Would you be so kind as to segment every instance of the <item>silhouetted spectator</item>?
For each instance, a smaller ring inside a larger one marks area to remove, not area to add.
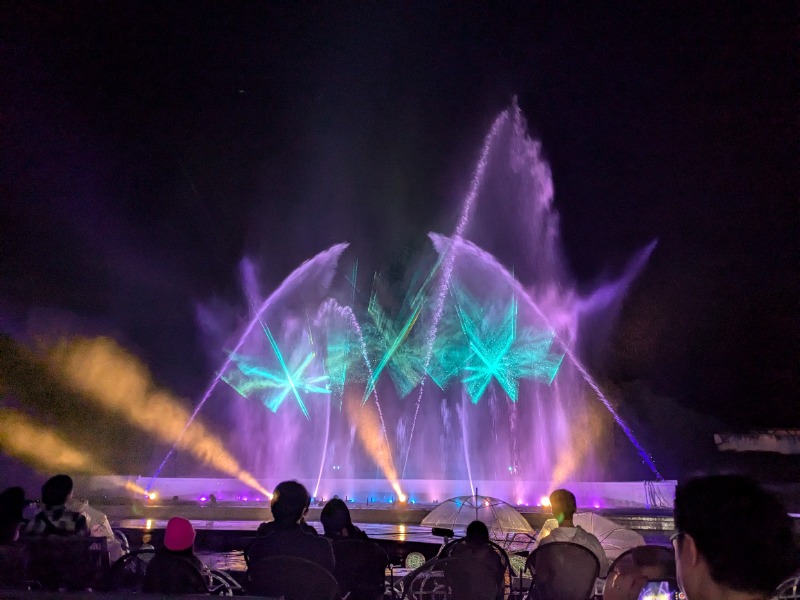
[[[485,565],[489,572],[494,573],[502,596],[505,568],[502,557],[491,544],[489,530],[483,522],[476,520],[469,524],[466,530],[466,537],[454,543],[449,552],[449,556],[455,558],[472,558]]]
[[[23,511],[26,504],[24,490],[20,487],[11,487],[0,493],[0,544],[5,544],[14,542],[18,539],[20,526],[23,522]]]
[[[315,562],[332,573],[334,569],[334,556],[329,540],[307,530],[309,526],[302,521],[310,504],[310,497],[305,487],[297,481],[285,481],[276,486],[271,502],[271,508],[274,520],[259,527],[259,535],[249,548],[246,555],[249,565],[255,565],[260,559],[271,556],[295,556]]]
[[[338,498],[333,498],[325,504],[320,515],[320,520],[324,529],[324,536],[332,540],[344,539],[347,538],[369,540],[368,536],[360,529],[352,523],[350,511],[345,502]]]
[[[677,532],[672,538],[675,554],[678,582],[689,600],[716,600],[724,598],[751,599],[768,599],[779,584],[800,566],[798,551],[792,539],[791,520],[781,503],[751,480],[739,476],[727,475],[697,478],[678,486],[675,497],[674,516]]]
[[[571,542],[584,546],[597,557],[600,567],[600,577],[604,576],[608,568],[608,562],[605,552],[596,536],[573,523],[573,518],[577,509],[575,496],[569,490],[559,489],[551,493],[549,498],[553,515],[558,523],[558,527],[552,529],[548,535],[538,537],[535,547],[552,542]]]
[[[637,600],[642,589],[648,581],[675,580],[676,576],[674,559],[667,554],[668,549],[663,547],[649,546],[641,546],[634,548],[622,558],[615,563],[613,571],[608,574],[603,596],[604,600]]]
[[[303,498],[307,498],[301,517],[296,521],[300,526],[303,531],[317,537],[319,534],[313,526],[307,524],[305,520],[306,515],[310,506],[310,497],[305,487],[295,481],[289,481],[280,483],[275,491],[271,500],[271,510],[273,514],[273,521],[266,522],[262,522],[257,529],[257,536],[263,536],[268,534],[275,530],[279,518],[275,512],[275,506],[278,501],[277,495],[279,488],[284,497],[283,501],[278,507],[279,512],[284,509],[282,507],[299,505]]]
[[[46,481],[42,488],[42,501],[44,508],[37,513],[33,520],[28,523],[24,530],[26,535],[89,535],[89,531],[86,516],[79,512],[70,510],[65,506],[72,496],[73,480],[67,475],[59,474]]]
[[[23,510],[26,503],[24,491],[21,487],[12,487],[0,493],[0,588],[14,588],[25,589],[28,557],[24,548],[16,543],[19,536],[20,525],[23,521]]]
[[[189,593],[206,593],[208,589],[208,570],[194,553],[195,530],[189,521],[180,517],[174,517],[169,520],[165,531],[163,547],[157,551],[148,564],[142,591],[153,593],[172,594]]]

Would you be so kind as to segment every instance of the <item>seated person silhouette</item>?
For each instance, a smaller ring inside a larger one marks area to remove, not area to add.
[[[324,536],[332,540],[349,539],[357,539],[368,540],[369,538],[365,533],[352,523],[351,516],[349,509],[344,501],[335,497],[326,503],[321,512],[320,517],[324,530]]]
[[[331,544],[327,539],[309,531],[310,526],[304,522],[304,516],[307,512],[310,504],[310,497],[305,487],[297,481],[283,481],[275,488],[271,502],[271,509],[274,520],[259,527],[260,534],[247,550],[246,557],[250,569],[261,559],[273,556],[294,556],[314,562],[333,574],[335,561]]]
[[[489,530],[483,522],[476,520],[470,523],[466,530],[466,537],[454,543],[448,553],[449,557],[456,558],[471,558],[477,560],[486,567],[489,572],[493,573],[499,586],[501,595],[503,589],[505,569],[503,560],[490,542]]]
[[[168,522],[165,532],[163,545],[148,562],[143,587],[143,592],[165,594],[208,593],[208,570],[194,553],[195,530],[189,521],[180,517],[173,517]]]
[[[608,560],[602,546],[596,536],[586,531],[582,527],[574,525],[573,518],[577,509],[575,496],[570,491],[563,489],[557,489],[549,497],[552,511],[558,526],[550,530],[549,534],[538,537],[535,547],[554,542],[571,542],[584,546],[597,557],[600,567],[600,577],[604,576],[608,568]]]
[[[25,589],[28,557],[23,547],[17,543],[19,536],[20,527],[23,521],[23,512],[26,501],[24,490],[19,487],[12,487],[0,493],[0,589],[7,588]]]
[[[640,546],[634,548],[622,558],[615,563],[607,578],[603,596],[604,600],[637,600],[640,593],[648,581],[675,580],[676,574],[674,558],[667,553],[668,548],[652,546]]]
[[[66,504],[72,498],[73,480],[67,475],[60,474],[48,479],[42,487],[42,501],[43,507],[27,525],[24,530],[24,535],[31,536],[59,535],[63,536],[78,535],[86,536],[90,534],[85,514],[67,509]]]

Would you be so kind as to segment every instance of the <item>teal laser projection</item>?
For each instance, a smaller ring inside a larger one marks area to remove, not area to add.
[[[564,355],[550,352],[555,334],[526,328],[518,329],[518,305],[516,298],[512,297],[498,323],[494,324],[492,317],[464,292],[455,292],[457,313],[468,347],[458,358],[460,364],[450,368],[451,372],[459,368],[463,370],[462,382],[466,388],[473,404],[478,404],[492,380],[496,381],[513,403],[518,400],[520,379],[544,381],[549,385],[555,377]]]
[[[387,372],[399,397],[406,397],[427,375],[443,390],[451,385],[463,384],[473,404],[478,404],[493,381],[513,403],[519,400],[520,380],[530,380],[551,385],[565,354],[553,351],[554,332],[522,323],[517,300],[513,295],[504,299],[479,300],[456,284],[450,286],[449,301],[442,317],[427,370],[425,366],[425,331],[419,324],[430,299],[425,293],[427,285],[407,300],[399,318],[391,318],[379,303],[376,292],[371,294],[366,310],[363,329],[349,306],[344,308],[351,319],[317,319],[314,339],[324,339],[321,356],[314,352],[315,346],[303,338],[279,344],[271,330],[262,322],[261,327],[268,343],[257,344],[260,350],[251,356],[244,352],[231,356],[232,367],[222,379],[244,397],[257,399],[275,413],[289,397],[293,398],[304,415],[310,419],[307,397],[314,394],[325,394],[341,401],[347,384],[356,383],[363,387],[362,404],[368,401],[382,375]],[[283,349],[291,348],[288,361]]]
[[[276,359],[278,363],[278,368],[270,368],[258,361],[257,357],[250,357],[235,355],[231,357],[236,369],[223,374],[223,380],[241,395],[247,398],[257,397],[271,412],[276,412],[290,394],[294,397],[304,416],[310,418],[309,412],[301,393],[330,394],[327,374],[315,375],[306,373],[317,355],[310,350],[297,365],[292,367],[287,363],[270,329],[262,321],[261,325]]]

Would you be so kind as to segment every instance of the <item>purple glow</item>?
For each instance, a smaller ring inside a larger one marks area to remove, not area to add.
[[[595,322],[612,324],[627,288],[647,262],[654,245],[641,250],[617,279],[600,284],[593,293],[580,294],[564,263],[552,178],[539,143],[528,137],[524,120],[517,106],[498,114],[484,142],[451,236],[430,234],[432,246],[417,273],[409,273],[407,296],[380,302],[386,320],[409,323],[393,350],[413,355],[420,382],[414,389],[391,384],[393,365],[380,369],[388,350],[369,332],[367,299],[385,291],[376,284],[371,294],[357,288],[357,280],[336,272],[346,245],[336,245],[300,266],[259,306],[256,270],[243,268],[245,294],[252,304],[251,313],[221,347],[229,355],[192,414],[194,419],[238,354],[267,362],[275,357],[255,326],[262,320],[270,323],[270,331],[289,365],[306,356],[309,375],[326,382],[321,393],[303,393],[304,415],[292,402],[276,413],[267,412],[257,396],[216,393],[212,409],[230,411],[221,422],[237,423],[228,437],[232,452],[248,471],[273,483],[297,477],[317,496],[345,488],[360,498],[394,502],[405,495],[383,483],[355,488],[354,481],[380,477],[380,458],[402,467],[400,486],[417,501],[443,496],[448,480],[489,495],[500,489],[505,498],[526,506],[564,481],[603,481],[602,452],[590,451],[608,440],[613,420],[623,431],[643,461],[660,480],[656,466],[582,362],[580,353],[605,348],[607,332],[592,329]],[[436,369],[447,341],[470,357],[482,352],[465,331],[458,313],[459,299],[468,296],[486,323],[502,322],[510,302],[515,316],[507,336],[514,344],[532,343],[539,332],[559,348],[557,376],[515,382],[513,395],[496,375],[507,368],[508,353],[498,353],[492,360],[495,375],[481,388],[480,403],[469,402],[468,387],[478,376],[474,362],[452,361],[459,373],[437,380]],[[385,451],[377,458],[360,435],[365,431],[342,405],[349,396],[375,400],[378,415]],[[585,506],[599,505],[601,494],[593,490],[584,496]],[[590,422],[606,424],[605,431],[587,431]],[[265,376],[261,383],[267,391],[274,382]],[[437,385],[426,385],[429,372]],[[152,480],[171,456],[170,450]]]

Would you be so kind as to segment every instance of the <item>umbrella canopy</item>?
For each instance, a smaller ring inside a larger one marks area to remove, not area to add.
[[[592,512],[574,514],[573,523],[580,526],[597,537],[610,560],[614,559],[628,549],[645,544],[644,538],[634,531],[620,526],[612,520]]]
[[[492,497],[473,495],[456,497],[444,501],[431,511],[421,522],[422,527],[438,527],[463,530],[474,520],[479,520],[486,524],[489,529],[492,538],[500,538],[508,534],[521,533],[533,534],[534,530],[524,518],[514,507],[503,501]]]

